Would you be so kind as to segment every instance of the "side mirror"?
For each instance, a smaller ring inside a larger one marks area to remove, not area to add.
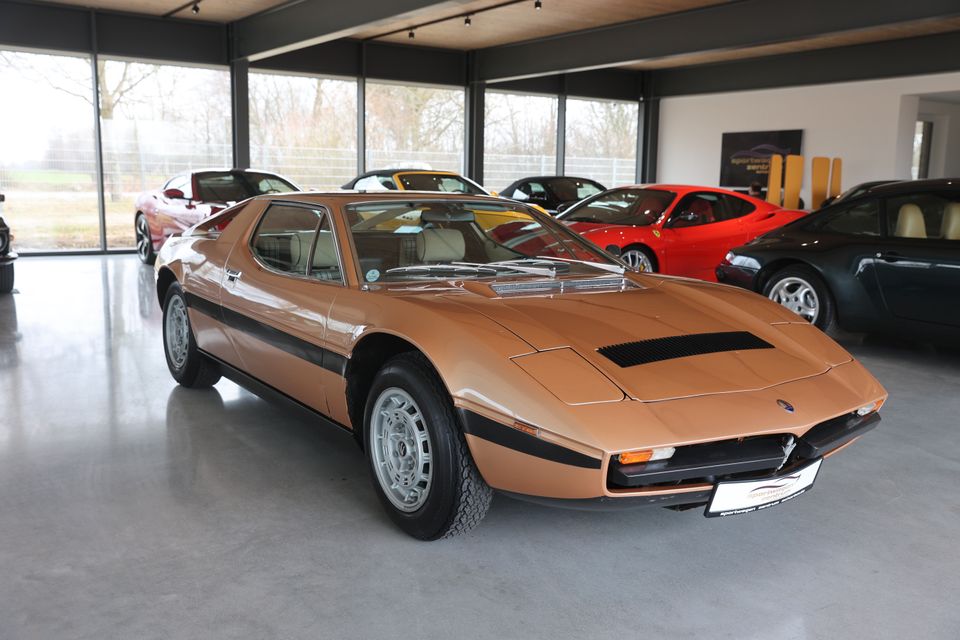
[[[699,215],[690,211],[686,211],[672,216],[668,222],[667,226],[670,227],[674,226],[682,222],[691,223],[699,221]]]
[[[621,248],[617,245],[611,244],[604,249],[609,253],[619,258],[622,254]]]
[[[174,188],[166,189],[163,193],[164,197],[171,199],[185,199],[185,195],[182,190]]]

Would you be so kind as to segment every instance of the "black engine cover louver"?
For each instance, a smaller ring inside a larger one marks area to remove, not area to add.
[[[769,343],[751,333],[743,331],[696,334],[658,338],[601,347],[597,351],[621,367],[626,367],[691,356],[722,352],[774,348]]]

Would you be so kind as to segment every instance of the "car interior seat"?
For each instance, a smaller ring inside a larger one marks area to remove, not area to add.
[[[416,235],[416,249],[418,259],[423,263],[461,261],[465,258],[465,241],[462,232],[455,229],[429,228]]]
[[[707,224],[715,221],[714,210],[712,204],[709,202],[700,198],[694,198],[690,204],[688,211],[694,213],[698,216],[699,220],[698,224]]]
[[[907,238],[927,238],[925,222],[922,210],[915,204],[909,203],[901,206],[898,212],[897,223],[895,234],[896,237]]]
[[[947,204],[944,211],[941,229],[941,238],[948,240],[960,240],[960,202],[952,202]]]

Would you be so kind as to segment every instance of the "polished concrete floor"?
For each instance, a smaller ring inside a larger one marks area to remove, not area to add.
[[[753,639],[856,638],[960,638],[960,354],[851,338],[847,345],[892,392],[879,429],[825,465],[811,494],[770,511],[727,519],[705,519],[698,510],[679,513],[660,508],[603,514],[555,510],[497,497],[485,522],[469,536],[435,543],[414,542],[392,526],[374,498],[359,451],[346,434],[318,427],[292,409],[269,404],[225,381],[204,393],[176,388],[165,367],[151,271],[131,256],[21,259],[17,264],[17,293],[0,301],[0,639],[93,638],[710,638]]]

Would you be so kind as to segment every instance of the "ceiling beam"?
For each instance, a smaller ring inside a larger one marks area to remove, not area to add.
[[[741,0],[728,3],[524,42],[479,50],[478,73],[481,80],[493,82],[550,74],[617,66],[683,54],[744,48],[905,22],[960,15],[960,3],[956,0],[872,0],[869,4],[831,0]]]
[[[960,57],[942,55],[946,51],[960,51],[960,31],[926,36],[726,62],[652,71],[652,92],[657,97],[666,97],[856,81],[960,71]]]
[[[233,57],[256,60],[351,36],[363,28],[400,19],[409,19],[412,26],[429,11],[440,9],[459,8],[467,0],[362,0],[350,2],[336,2],[329,0],[299,0],[234,22]]]

